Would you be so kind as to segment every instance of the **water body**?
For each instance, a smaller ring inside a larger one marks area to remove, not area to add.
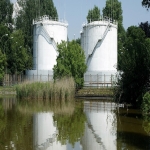
[[[67,103],[55,105],[47,103],[35,102],[37,103],[27,102],[21,102],[17,101],[15,97],[9,98],[1,98],[0,101],[0,150],[146,150],[150,149],[150,121],[148,117],[142,117],[140,110],[129,109],[123,108],[117,108],[114,102],[106,101],[87,101],[77,102],[71,105]]]

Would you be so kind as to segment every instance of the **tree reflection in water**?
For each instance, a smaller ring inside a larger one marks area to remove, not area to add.
[[[143,126],[145,132],[149,135],[150,135],[150,114],[143,114],[143,122],[142,126]]]
[[[74,147],[75,142],[81,141],[80,140],[80,139],[83,135],[84,133],[86,117],[83,110],[83,103],[81,102],[82,103],[78,103],[78,105],[76,105],[75,109],[73,113],[74,114],[69,115],[59,114],[54,114],[54,121],[56,121],[56,125],[58,130],[57,140],[61,142],[61,144],[66,144],[66,140],[67,141]]]
[[[36,140],[34,127],[40,131],[41,130],[46,130],[41,128],[43,127],[41,126],[37,127],[37,124],[34,124],[34,119],[35,113],[37,116],[42,114],[45,119],[44,113],[45,114],[50,117],[50,114],[53,114],[52,121],[52,125],[53,124],[57,131],[55,140],[61,143],[62,144],[66,145],[68,142],[74,146],[75,142],[79,141],[84,132],[84,124],[86,120],[85,113],[84,115],[83,108],[83,103],[79,103],[75,104],[75,100],[74,102],[67,102],[67,101],[63,103],[56,102],[58,103],[39,101],[18,101],[14,98],[4,98],[0,100],[0,149],[19,149],[26,150],[24,149],[32,150],[37,148],[35,147],[34,146],[34,141]],[[45,136],[44,133],[39,132],[42,134],[41,136]],[[38,135],[37,139],[40,135],[36,134]]]
[[[11,98],[4,98],[0,100],[0,120],[3,120],[1,121],[0,122],[0,149],[22,149],[22,147],[26,147],[26,149],[31,150],[32,150],[32,116],[30,115],[25,115],[20,113],[16,108],[17,108],[17,104],[15,100],[15,97]]]

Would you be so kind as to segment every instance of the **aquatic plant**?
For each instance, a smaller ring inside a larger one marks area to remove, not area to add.
[[[19,84],[15,86],[16,90],[17,98],[23,100],[21,99],[32,100],[37,100],[54,101],[58,102],[68,100],[68,101],[73,99],[74,98],[75,88],[75,84],[73,78],[69,77],[71,78],[63,78],[54,82],[31,82],[27,81],[23,83]]]

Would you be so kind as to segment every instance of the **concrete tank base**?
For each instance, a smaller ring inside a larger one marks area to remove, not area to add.
[[[116,83],[117,79],[117,71],[115,70],[111,70],[109,71],[87,71],[84,75],[84,86],[87,87],[108,87],[112,86]]]
[[[26,70],[26,80],[29,81],[44,81],[44,82],[48,81],[52,81],[53,79],[53,71],[51,70]]]

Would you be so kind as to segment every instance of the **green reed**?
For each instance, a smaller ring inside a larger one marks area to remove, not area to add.
[[[75,84],[73,78],[69,77],[71,78],[65,78],[58,80],[54,82],[53,81],[49,82],[31,82],[27,81],[20,84],[16,85],[16,90],[17,98],[21,100],[23,99],[30,100],[37,100],[54,101],[58,102],[68,100],[72,100],[74,98],[75,88]]]

